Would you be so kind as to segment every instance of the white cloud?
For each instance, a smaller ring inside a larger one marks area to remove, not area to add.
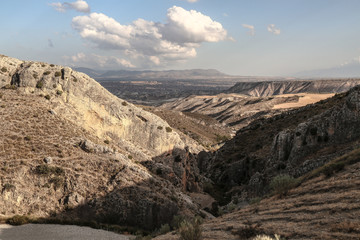
[[[281,33],[280,29],[276,28],[275,24],[269,24],[267,28],[267,30],[271,33],[276,34],[274,35],[279,35]]]
[[[200,1],[198,0],[187,0],[187,2],[194,3]]]
[[[252,36],[256,35],[255,34],[255,29],[253,25],[243,24],[242,25],[243,27],[249,29],[248,34]]]
[[[77,30],[82,38],[94,44],[97,48],[112,50],[120,50],[125,55],[133,59],[146,61],[150,64],[159,65],[163,65],[173,61],[185,60],[196,56],[196,49],[203,42],[217,42],[228,39],[227,32],[220,23],[214,21],[209,17],[199,12],[193,10],[188,11],[180,7],[175,6],[168,9],[166,23],[154,22],[142,19],[138,19],[127,25],[122,25],[114,19],[101,13],[92,13],[86,16],[78,16],[73,18],[72,25],[75,30]]]
[[[70,57],[67,56],[63,58],[69,63],[74,66],[84,66],[92,68],[98,68],[98,67],[110,69],[123,68],[134,68],[135,66],[130,62],[124,59],[119,58],[112,56],[102,56],[94,54],[86,55],[88,54],[83,53],[79,53],[75,55]]]
[[[169,9],[168,8],[167,18],[167,22],[164,26],[161,31],[164,36],[164,38],[173,42],[184,43],[216,42],[223,40],[225,40],[227,36],[227,32],[222,26],[219,22],[213,21],[210,17],[203,14],[194,10],[188,11],[180,7],[175,6]]]
[[[73,9],[79,12],[89,13],[90,12],[90,8],[87,2],[83,0],[78,0],[74,2],[66,2],[62,3],[58,2],[49,4],[54,7],[57,11],[61,12],[65,12],[69,9]]]

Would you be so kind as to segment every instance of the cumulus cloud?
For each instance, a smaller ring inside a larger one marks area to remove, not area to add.
[[[64,57],[66,61],[71,63],[71,65],[76,66],[84,66],[93,68],[97,68],[98,67],[112,69],[121,67],[121,68],[125,67],[126,68],[134,68],[135,66],[130,62],[124,59],[112,56],[102,56],[94,54],[77,53],[76,55],[68,57]]]
[[[253,25],[243,24],[242,25],[243,27],[249,29],[248,34],[252,36],[256,35],[255,34],[255,29]]]
[[[196,56],[196,49],[203,42],[217,42],[228,39],[227,32],[220,23],[214,21],[208,16],[194,10],[188,11],[180,7],[175,6],[168,9],[167,16],[167,21],[164,23],[148,21],[143,19],[138,19],[127,25],[123,25],[112,18],[100,13],[92,13],[86,16],[78,16],[73,18],[72,23],[73,28],[78,31],[82,38],[94,44],[99,48],[113,50],[120,50],[129,57],[149,61],[155,65],[163,64],[168,62],[188,59]]]
[[[269,24],[267,28],[267,30],[271,33],[276,34],[274,35],[279,35],[281,33],[280,29],[276,28],[275,24]]]
[[[66,2],[62,3],[58,2],[49,4],[54,7],[57,11],[61,12],[65,12],[69,9],[73,9],[79,12],[89,13],[90,12],[90,8],[87,2],[83,0],[78,0],[74,2]]]

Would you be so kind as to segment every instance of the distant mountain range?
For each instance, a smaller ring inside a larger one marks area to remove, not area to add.
[[[168,80],[175,79],[190,79],[215,78],[232,77],[219,71],[214,69],[202,69],[180,70],[153,71],[151,70],[140,71],[118,70],[112,70],[108,71],[100,70],[96,70],[88,68],[78,67],[80,68],[74,68],[74,70],[85,73],[86,74],[93,78],[98,79],[140,79],[138,80],[148,79],[159,80],[164,79]]]

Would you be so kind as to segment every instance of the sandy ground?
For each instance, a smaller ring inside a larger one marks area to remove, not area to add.
[[[0,240],[125,240],[132,239],[128,236],[122,235],[107,231],[103,230],[94,229],[87,227],[71,226],[67,225],[39,224],[28,224],[20,226],[12,226],[8,225],[0,224]]]
[[[335,95],[336,94],[313,94],[301,93],[297,94],[293,94],[277,95],[273,97],[287,97],[296,96],[294,95],[300,96],[299,101],[294,103],[285,103],[277,105],[276,105],[272,108],[274,109],[293,108],[305,106],[309,104],[315,103],[322,100],[329,98]]]

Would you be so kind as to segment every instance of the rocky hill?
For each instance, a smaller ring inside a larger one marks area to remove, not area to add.
[[[211,220],[206,221],[202,226],[203,232],[203,238],[211,240],[220,239],[238,240],[239,239],[253,239],[255,236],[264,234],[268,236],[278,235],[283,239],[347,239],[359,239],[360,233],[360,222],[358,217],[360,213],[359,204],[360,164],[359,160],[360,156],[360,150],[356,149],[343,157],[339,158],[322,168],[320,168],[310,174],[306,175],[307,180],[302,181],[299,186],[291,190],[284,196],[275,195],[264,199],[256,199],[250,204],[246,206],[239,204],[234,200],[231,204],[233,209],[233,212]],[[175,240],[180,239],[178,235],[170,234],[154,238],[158,240]],[[331,166],[337,165],[341,162],[345,165],[336,172],[323,171]]]
[[[152,229],[170,221],[174,215],[182,212],[186,214],[197,212],[198,208],[182,190],[193,184],[201,186],[201,177],[193,174],[183,174],[194,166],[189,150],[196,149],[196,145],[187,144],[187,137],[181,136],[160,118],[148,112],[114,96],[85,74],[76,72],[69,68],[45,63],[22,61],[4,56],[0,56],[0,114],[1,118],[0,129],[0,184],[1,188],[0,201],[0,218],[10,217],[17,214],[38,217],[57,217],[74,220],[134,226],[144,229]],[[173,177],[180,184],[176,185],[157,174],[157,168],[149,170],[141,164],[158,158],[164,154],[167,156],[167,161],[177,159]],[[172,149],[187,152],[181,156]]]
[[[277,81],[255,82],[240,82],[228,90],[227,93],[235,93],[258,97],[263,97],[284,94],[309,93],[338,93],[347,91],[351,88],[359,84],[360,84],[360,79],[340,79],[338,80],[330,80],[296,81]]]
[[[246,126],[253,121],[259,118],[265,118],[273,116],[291,108],[304,106],[327,98],[333,96],[333,94],[303,94],[281,95],[266,97],[255,97],[238,94],[217,94],[219,95],[207,96],[191,96],[161,105],[161,108],[170,111],[178,111],[188,115],[195,114],[209,118],[215,121],[225,129],[230,128],[236,130]],[[204,120],[204,125],[209,125],[209,121]],[[213,126],[217,124],[210,124]]]
[[[272,178],[280,174],[288,174],[294,177],[299,177],[320,166],[334,158],[343,154],[358,146],[360,135],[358,127],[360,123],[359,119],[360,87],[354,87],[349,92],[338,94],[327,100],[283,113],[270,118],[256,120],[248,126],[239,130],[234,138],[230,140],[214,154],[199,154],[199,164],[201,171],[228,192],[227,197],[237,196],[244,199],[266,194],[269,190],[269,184]]]

